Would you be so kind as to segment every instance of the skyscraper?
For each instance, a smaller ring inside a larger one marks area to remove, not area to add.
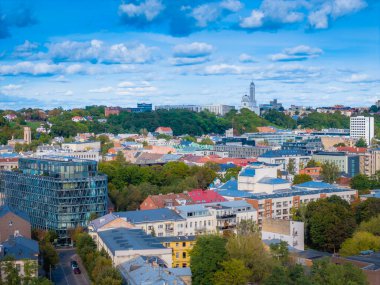
[[[258,115],[260,114],[260,110],[257,104],[255,96],[255,85],[253,81],[250,84],[249,92],[250,96],[246,95],[243,96],[241,101],[241,105],[240,109],[246,108],[254,112]]]
[[[366,140],[367,145],[370,145],[373,137],[374,137],[374,117],[370,117],[358,116],[356,117],[351,117],[350,120],[350,137],[358,139],[362,138]]]

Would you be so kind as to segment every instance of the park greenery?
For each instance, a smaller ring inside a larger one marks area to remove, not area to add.
[[[88,273],[90,278],[94,284],[103,285],[122,285],[122,278],[118,270],[112,266],[112,261],[108,255],[105,251],[98,251],[95,243],[91,237],[88,233],[83,232],[77,234],[75,238],[76,250],[82,261]]]
[[[203,284],[218,285],[227,284],[238,285],[253,284],[276,285],[319,285],[332,284],[343,285],[347,284],[364,285],[368,284],[366,277],[360,269],[350,264],[337,265],[330,262],[328,258],[322,259],[315,261],[310,269],[305,269],[302,265],[295,264],[294,260],[289,252],[287,243],[283,242],[266,247],[262,241],[257,227],[254,223],[247,221],[243,221],[238,225],[237,234],[219,235],[209,235],[199,236],[195,245],[190,254],[191,256],[192,284],[197,285]]]
[[[115,161],[105,162],[100,162],[99,167],[100,171],[108,175],[109,183],[109,194],[112,201],[115,205],[116,211],[129,210],[136,210],[144,199],[150,195],[173,193],[182,193],[183,191],[195,189],[206,189],[209,185],[217,176],[216,172],[212,164],[206,164],[202,167],[196,166],[190,166],[182,162],[169,162],[164,165],[142,166],[135,165],[125,162],[122,158]]]
[[[380,188],[380,171],[377,171],[374,175],[370,176],[370,177],[364,174],[358,174],[351,179],[350,184],[351,188],[355,189],[359,191],[359,194],[366,194],[370,192],[368,191],[372,189],[376,189]]]

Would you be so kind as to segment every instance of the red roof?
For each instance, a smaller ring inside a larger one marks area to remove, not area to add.
[[[367,148],[363,147],[354,147],[344,146],[340,146],[342,147],[337,147],[337,151],[339,151],[351,153],[365,153],[367,150]]]
[[[158,131],[168,132],[172,132],[172,129],[169,127],[159,127],[156,129],[156,133]]]
[[[219,202],[223,202],[227,200],[222,196],[216,192],[212,190],[207,190],[197,189],[189,192],[188,193],[189,195],[196,204],[206,203]]]

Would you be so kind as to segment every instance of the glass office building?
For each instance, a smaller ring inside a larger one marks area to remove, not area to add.
[[[55,157],[44,157],[42,158],[19,158],[19,169],[15,171],[0,171],[0,197],[3,203],[29,214],[32,227],[43,229],[51,229],[56,231],[61,239],[68,238],[68,230],[80,226],[85,227],[92,212],[100,216],[106,214],[108,193],[107,182],[107,176],[99,173],[97,161],[83,160],[73,158]]]

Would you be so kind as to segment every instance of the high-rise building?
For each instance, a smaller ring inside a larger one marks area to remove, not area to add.
[[[19,158],[19,171],[0,171],[0,195],[1,199],[0,204],[4,204],[28,214],[33,228],[46,229],[50,229],[56,231],[61,239],[68,239],[68,230],[80,226],[85,227],[92,213],[102,216],[107,212],[107,176],[99,173],[97,167],[97,161],[81,160],[73,158],[55,157],[44,157],[42,158]]]
[[[362,138],[366,140],[367,145],[370,145],[372,140],[374,136],[374,118],[372,117],[356,116],[358,117],[351,117],[350,120],[350,137],[353,138],[358,139]]]
[[[24,138],[25,144],[30,144],[32,139],[31,136],[31,128],[29,127],[24,127]]]
[[[240,109],[246,108],[254,112],[258,115],[260,114],[260,110],[257,104],[255,96],[255,85],[253,81],[250,84],[249,92],[249,96],[247,95],[245,95],[242,97]]]

